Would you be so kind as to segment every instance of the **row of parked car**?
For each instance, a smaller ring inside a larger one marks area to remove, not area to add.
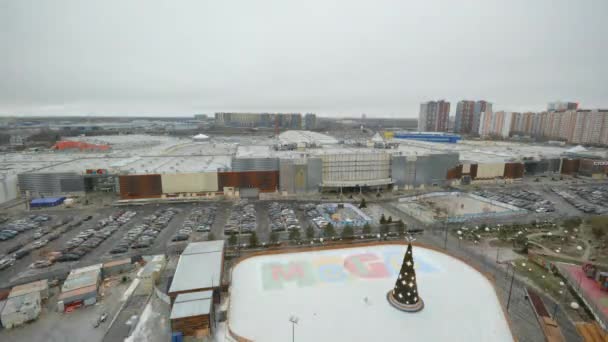
[[[144,217],[143,223],[135,225],[133,228],[129,229],[125,235],[121,240],[110,252],[112,254],[119,254],[127,252],[129,248],[136,249],[148,248],[153,244],[156,238],[162,230],[166,228],[172,219],[178,212],[178,210],[174,208],[158,209],[151,215]]]
[[[215,219],[216,212],[217,208],[214,204],[210,206],[196,208],[191,211],[188,217],[184,220],[182,228],[176,232],[176,234],[172,237],[171,241],[185,241],[189,239],[193,231],[200,232],[210,232],[211,228]]]
[[[42,247],[46,245],[51,241],[58,239],[63,233],[79,225],[83,222],[82,218],[65,217],[60,221],[48,226],[43,226],[37,230],[30,240],[23,241],[8,248],[4,252],[8,254],[0,260],[0,270],[11,266],[18,260],[28,255],[31,251]],[[32,265],[32,267],[44,267],[43,264],[47,266],[51,264],[46,262],[37,262]],[[49,220],[38,219],[39,222],[44,222]]]
[[[304,204],[300,206],[300,209],[305,211],[307,217],[311,224],[315,226],[320,229],[325,229],[330,222],[324,217],[322,210],[322,208],[315,204],[310,203],[308,204]]]
[[[592,205],[588,208],[592,208],[594,209],[587,212],[594,212],[600,214],[605,214],[608,210],[608,186],[604,185],[595,185],[591,187],[570,187],[568,189]],[[585,205],[581,203],[583,208]]]
[[[130,221],[136,214],[136,211],[129,211],[119,210],[107,218],[100,220],[93,228],[87,229],[79,233],[78,235],[67,242],[61,252],[61,255],[55,260],[60,262],[71,261],[76,261],[94,249],[123,225]]]
[[[245,234],[251,233],[257,229],[257,224],[256,211],[254,205],[249,203],[246,199],[240,201],[234,205],[225,225],[224,230],[226,235],[236,234],[240,233]]]
[[[555,210],[554,203],[544,198],[541,194],[531,191],[523,189],[515,190],[510,189],[508,190],[501,190],[496,192],[486,191],[479,191],[473,192],[473,194],[487,198],[496,201],[508,204],[537,213],[554,212]]]
[[[0,241],[4,241],[9,240],[13,238],[23,232],[38,228],[45,222],[49,221],[52,218],[48,215],[31,215],[26,218],[21,219],[13,221],[4,225],[2,229],[0,229]]]
[[[585,213],[594,213],[598,214],[603,212],[603,209],[601,207],[591,204],[585,202],[578,196],[568,191],[553,187],[551,190],[566,201],[579,210]]]
[[[295,212],[287,203],[271,202],[268,206],[268,212],[270,220],[270,227],[272,231],[281,231],[297,229],[296,230],[302,229],[300,223],[296,216]]]

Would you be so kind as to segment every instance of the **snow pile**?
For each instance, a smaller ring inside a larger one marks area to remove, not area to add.
[[[152,319],[156,319],[160,315],[153,311],[151,302],[149,302],[145,308],[132,334],[124,340],[124,342],[147,341],[152,340],[151,336],[147,336],[150,330],[145,328]]]
[[[130,285],[124,293],[121,299],[123,302],[129,299],[129,298],[137,287],[141,279],[137,278],[133,280]]]

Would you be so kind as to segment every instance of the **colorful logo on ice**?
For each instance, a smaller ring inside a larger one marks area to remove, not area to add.
[[[400,247],[393,249],[387,249],[382,253],[361,253],[346,255],[341,254],[329,255],[322,255],[316,258],[279,263],[268,263],[262,264],[262,285],[264,290],[277,290],[293,284],[300,287],[312,286],[324,283],[335,283],[346,282],[363,279],[381,279],[396,276],[400,269],[403,257],[403,251]],[[416,271],[422,273],[432,273],[437,271],[436,267],[427,262],[424,258],[416,257]]]

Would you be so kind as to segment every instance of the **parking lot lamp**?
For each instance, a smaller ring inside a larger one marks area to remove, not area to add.
[[[292,324],[292,342],[295,342],[295,325],[298,324],[299,320],[299,318],[293,315],[289,318],[289,320]]]

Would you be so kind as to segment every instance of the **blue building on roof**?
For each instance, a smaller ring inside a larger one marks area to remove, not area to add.
[[[404,139],[424,141],[432,142],[451,143],[456,143],[463,138],[459,135],[450,133],[442,132],[413,132],[401,131],[394,133],[394,138],[399,139]]]
[[[32,208],[51,207],[59,205],[63,203],[66,198],[67,197],[50,197],[46,198],[40,198],[31,200],[30,205],[31,209]]]

